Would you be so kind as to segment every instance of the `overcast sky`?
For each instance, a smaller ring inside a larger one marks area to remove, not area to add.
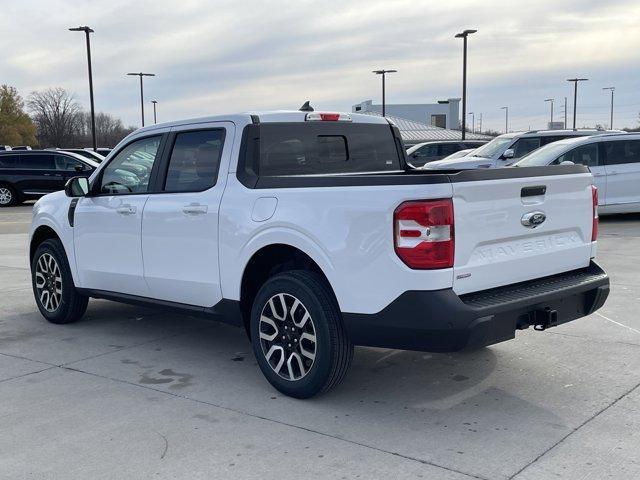
[[[16,86],[24,97],[34,90],[60,86],[72,91],[80,103],[89,109],[84,33],[66,31],[69,26],[91,25],[96,109],[121,117],[126,124],[140,126],[138,77],[126,77],[127,72],[144,71],[158,74],[144,82],[148,123],[152,120],[150,100],[157,99],[159,121],[256,109],[297,109],[306,99],[319,109],[351,111],[351,105],[367,99],[380,103],[380,79],[371,73],[372,68],[396,68],[399,72],[387,78],[387,103],[427,103],[461,95],[462,42],[453,35],[466,27],[480,30],[469,41],[468,111],[483,112],[484,128],[504,130],[504,104],[510,107],[510,129],[544,128],[550,112],[545,98],[556,98],[556,120],[561,116],[564,97],[568,96],[571,117],[573,91],[565,79],[574,76],[587,77],[591,80],[580,85],[578,101],[578,126],[609,123],[609,96],[601,87],[616,85],[616,105],[614,127],[637,126],[640,107],[640,2],[622,0],[450,1],[407,1],[343,0],[339,1],[113,0],[3,0],[0,36],[0,82]]]

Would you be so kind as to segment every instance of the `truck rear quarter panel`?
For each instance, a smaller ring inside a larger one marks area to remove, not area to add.
[[[290,245],[303,251],[317,263],[331,284],[342,312],[377,313],[406,290],[436,290],[452,287],[452,269],[432,270],[412,270],[399,259],[394,251],[393,228],[393,211],[404,201],[425,199],[450,198],[452,194],[451,184],[327,187],[281,188],[250,189],[241,184],[235,176],[230,174],[220,210],[220,261],[223,298],[239,300],[243,272],[251,257],[263,247],[274,244]],[[260,198],[277,198],[277,203],[274,214],[264,222],[252,219],[253,205]]]

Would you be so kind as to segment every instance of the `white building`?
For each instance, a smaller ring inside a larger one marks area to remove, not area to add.
[[[460,117],[459,110],[460,98],[451,98],[432,104],[385,104],[386,114],[441,128],[455,130],[460,128]],[[368,100],[352,106],[352,113],[376,112],[382,113],[382,105],[373,104],[373,100]]]

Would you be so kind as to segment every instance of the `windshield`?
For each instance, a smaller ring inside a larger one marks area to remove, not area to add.
[[[535,150],[526,155],[518,162],[514,165],[521,167],[530,166],[542,166],[549,165],[565,151],[567,147],[565,144],[552,143]]]
[[[478,157],[491,158],[505,149],[514,141],[513,137],[496,137],[491,141],[475,150],[469,155],[473,157]]]

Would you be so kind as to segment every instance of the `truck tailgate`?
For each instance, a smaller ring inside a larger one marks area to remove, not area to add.
[[[455,223],[455,254],[453,288],[458,295],[551,275],[589,266],[591,256],[591,241],[593,217],[592,204],[592,176],[588,173],[571,174],[477,180],[472,176],[452,180]]]

